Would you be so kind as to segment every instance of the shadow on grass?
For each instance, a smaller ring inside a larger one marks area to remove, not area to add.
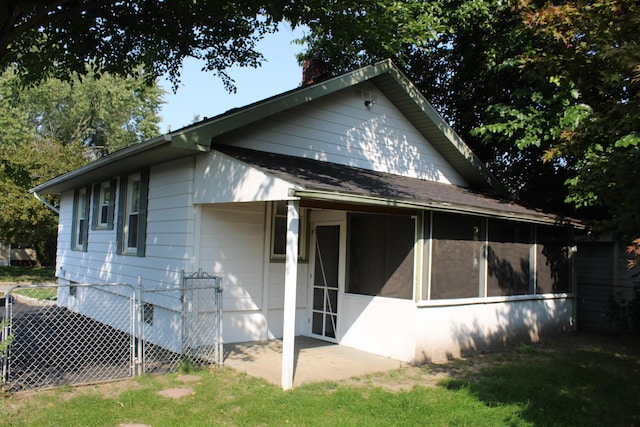
[[[615,338],[608,337],[578,336],[564,340],[561,344],[555,344],[521,347],[514,352],[496,357],[496,362],[477,371],[467,369],[459,371],[448,379],[441,384],[451,390],[467,390],[488,406],[517,405],[522,407],[520,418],[537,426],[625,426],[640,425],[640,345],[637,337]]]

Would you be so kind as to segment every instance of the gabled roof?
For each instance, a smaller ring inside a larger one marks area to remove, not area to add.
[[[382,206],[387,208],[426,209],[447,212],[482,215],[495,218],[517,220],[540,224],[572,224],[579,225],[576,221],[529,208],[468,189],[448,184],[424,180],[316,160],[266,152],[228,145],[217,144],[212,146],[213,150],[292,184],[291,196],[309,200]]]
[[[124,149],[35,187],[32,192],[54,194],[162,162],[210,150],[212,139],[228,132],[244,127],[261,120],[366,81],[372,81],[413,124],[418,130],[433,146],[473,188],[501,192],[501,186],[470,149],[436,111],[402,72],[388,59],[309,86],[302,87],[226,113]]]

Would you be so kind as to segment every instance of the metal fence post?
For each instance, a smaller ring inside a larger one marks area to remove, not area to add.
[[[136,353],[134,354],[135,364],[135,375],[138,376],[142,375],[145,371],[144,358],[144,327],[142,319],[142,305],[141,301],[143,290],[142,278],[138,277],[138,285],[137,289],[133,289],[134,309],[133,323],[136,333],[132,335],[136,343],[135,348]]]
[[[12,318],[11,311],[12,307],[11,302],[11,291],[15,288],[10,288],[5,295],[5,310],[4,317],[2,320],[2,333],[0,342],[4,343],[4,349],[2,353],[2,384],[3,386],[8,382],[9,366],[10,341],[11,331],[11,324]]]
[[[217,284],[216,292],[217,302],[217,357],[216,363],[222,366],[223,362],[223,353],[222,330],[223,297],[222,277],[218,277]]]

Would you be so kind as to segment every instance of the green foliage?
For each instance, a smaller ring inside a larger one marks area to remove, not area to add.
[[[629,235],[639,234],[637,150],[640,142],[640,46],[637,42],[637,29],[640,22],[640,4],[631,0],[539,2],[531,0],[486,0],[422,2],[406,1],[363,2],[358,9],[349,4],[332,4],[328,19],[309,20],[310,33],[306,39],[309,49],[302,57],[319,56],[338,66],[338,71],[385,57],[394,58],[440,112],[520,202],[560,213],[579,215],[600,220],[600,227]],[[397,8],[411,10],[412,14],[397,14]],[[391,22],[403,31],[387,31]],[[332,28],[339,22],[339,35]],[[614,173],[610,165],[621,166]]]
[[[345,71],[368,64],[382,58],[393,57],[398,63],[406,63],[409,59],[412,51],[422,49],[440,33],[447,30],[439,18],[442,11],[440,2],[409,1],[395,0],[385,2],[376,0],[329,2],[318,0],[304,2],[304,7],[295,11],[299,16],[298,20],[310,28],[310,32],[301,42],[307,43],[307,52],[299,56],[300,60],[318,57],[330,64],[335,72]]]
[[[53,268],[30,267],[20,266],[6,266],[0,267],[0,282],[17,283],[32,282],[30,283],[56,282],[55,271]]]
[[[43,301],[55,301],[57,298],[57,287],[30,287],[28,288],[23,288],[17,289],[11,293],[14,295],[21,295],[33,299]]]
[[[35,87],[24,88],[19,80],[10,70],[0,76],[0,198],[0,242],[34,247],[44,265],[52,265],[57,235],[57,216],[29,193],[29,189],[47,180],[76,168],[101,155],[122,148],[158,134],[158,114],[161,92],[156,86],[148,86],[142,79],[124,79],[106,75],[97,81],[90,75],[67,82],[51,79]],[[58,201],[57,197],[50,197],[49,201],[55,205]]]
[[[577,97],[566,97],[566,107],[558,113],[558,131],[548,151],[548,157],[571,156],[576,158],[574,178],[567,181],[569,189],[568,201],[579,207],[601,207],[606,209],[606,221],[600,223],[601,227],[620,233],[627,237],[640,233],[640,218],[636,213],[640,192],[636,183],[638,176],[638,135],[640,119],[640,47],[637,43],[637,28],[640,21],[640,5],[632,1],[573,2],[549,3],[541,7],[522,1],[523,22],[533,31],[535,50],[521,54],[524,72],[542,74],[552,72],[575,87]],[[579,112],[577,120],[561,120],[571,115],[571,110],[584,105],[586,114]]]
[[[0,340],[0,357],[4,357],[4,352],[11,344],[14,338],[14,334],[10,334],[6,337],[2,336],[2,340]],[[9,319],[5,319],[1,321],[0,322],[0,331],[2,331],[8,326],[10,322]]]
[[[226,71],[232,65],[257,66],[263,57],[255,50],[256,43],[265,33],[275,31],[277,23],[282,19],[288,2],[259,2],[250,0],[230,2],[179,0],[155,1],[145,0],[133,2],[84,0],[74,1],[55,2],[17,1],[0,1],[0,72],[12,64],[23,82],[38,82],[51,77],[67,80],[78,74],[85,74],[88,62],[93,72],[123,76],[137,76],[141,64],[148,82],[152,82],[160,75],[168,74],[177,85],[183,59],[189,55],[206,60],[205,70],[217,73],[229,88],[233,89],[233,83]]]
[[[621,292],[617,292],[614,296],[610,297],[607,308],[607,314],[613,323],[615,330],[619,332],[640,332],[640,286],[635,286],[630,297],[625,297]]]

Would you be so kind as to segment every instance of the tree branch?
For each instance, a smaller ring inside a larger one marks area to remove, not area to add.
[[[11,43],[27,32],[54,22],[64,20],[78,15],[82,12],[96,10],[106,5],[118,2],[111,0],[82,1],[77,6],[65,8],[60,8],[74,0],[58,0],[47,5],[32,16],[27,16],[24,12],[32,7],[38,7],[38,2],[30,2],[26,4],[22,3],[21,8],[18,6],[19,2],[13,2],[9,0],[2,0],[0,3],[0,11],[12,12],[4,14],[6,18],[0,27],[0,57],[5,55]],[[22,20],[22,23],[17,23]]]

